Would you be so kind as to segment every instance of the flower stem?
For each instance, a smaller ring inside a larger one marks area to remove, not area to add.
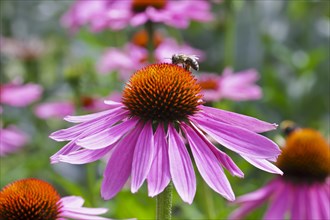
[[[169,184],[162,193],[159,194],[156,198],[156,219],[159,220],[169,220],[171,219],[172,201],[172,189],[173,187],[171,181]]]
[[[214,204],[211,190],[210,189],[204,180],[203,182],[202,180],[203,190],[203,199],[205,207],[205,211],[206,213],[207,219],[214,219]]]
[[[150,21],[149,21],[145,24],[145,28],[147,33],[148,39],[148,43],[147,47],[148,51],[148,59],[149,63],[153,63],[155,59],[154,58],[154,46],[153,42],[154,34],[154,30],[153,23]]]
[[[225,0],[226,11],[226,15],[225,34],[225,43],[224,41],[225,48],[224,61],[226,66],[232,66],[234,65],[235,51],[235,28],[236,30],[235,23],[235,16],[232,3],[231,0],[227,0],[226,2]]]

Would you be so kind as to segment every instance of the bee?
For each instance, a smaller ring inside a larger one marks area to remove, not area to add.
[[[196,55],[192,55],[178,54],[173,54],[171,60],[172,60],[172,64],[182,64],[182,67],[189,71],[190,71],[190,67],[191,68],[197,71],[199,70],[199,65],[197,60],[199,59]]]

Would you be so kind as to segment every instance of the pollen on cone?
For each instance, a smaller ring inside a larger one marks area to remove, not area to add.
[[[0,195],[0,219],[13,220],[54,220],[58,218],[59,212],[59,208],[58,201],[60,200],[60,196],[52,186],[46,182],[36,179],[30,178],[16,181],[6,186],[1,190]]]
[[[310,180],[318,180],[323,181],[330,173],[330,150],[329,145],[319,132],[312,129],[298,129],[290,133],[288,137],[287,136],[286,144],[278,160],[277,164],[284,173],[284,177],[296,179],[296,178]]]

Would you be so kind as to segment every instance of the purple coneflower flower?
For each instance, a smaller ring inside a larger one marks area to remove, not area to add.
[[[36,219],[59,220],[71,219],[88,220],[106,220],[107,218],[96,216],[98,215],[106,213],[108,209],[102,208],[88,208],[82,207],[84,201],[81,197],[75,196],[60,197],[56,190],[48,183],[39,179],[30,178],[26,179],[18,180],[4,187],[0,192],[0,213],[1,219]]]
[[[12,153],[18,150],[24,146],[27,143],[28,139],[27,135],[22,131],[15,126],[13,125],[12,125],[5,128],[0,128],[0,156],[4,156],[10,153]]]
[[[210,22],[213,18],[209,2],[201,0],[183,0],[179,1],[163,0],[111,0],[106,1],[102,0],[81,0],[75,2],[68,12],[62,17],[62,24],[67,27],[73,32],[77,31],[77,29],[84,25],[89,25],[92,31],[101,31],[108,28],[116,30],[125,28],[129,25],[136,26],[141,25],[149,21],[161,23],[178,28],[187,28],[192,20],[200,22]]]
[[[242,177],[243,173],[236,165],[227,154],[217,148],[207,139],[206,134],[227,148],[237,153],[254,165],[269,172],[282,173],[268,160],[274,160],[280,153],[278,146],[273,142],[259,133],[275,129],[276,125],[272,124],[250,117],[218,109],[203,106],[201,88],[194,76],[183,68],[177,65],[164,63],[151,65],[137,71],[131,78],[124,88],[122,102],[105,101],[109,106],[109,110],[84,116],[67,116],[65,120],[78,124],[72,127],[55,132],[49,137],[58,141],[71,141],[51,158],[51,163],[64,162],[75,164],[89,163],[99,159],[111,151],[112,153],[105,168],[101,191],[102,197],[106,199],[111,199],[119,192],[130,176],[132,193],[136,193],[147,179],[149,196],[154,196],[162,192],[172,179],[178,193],[185,202],[192,203],[196,189],[196,177],[186,141],[200,173],[203,178],[212,189],[229,200],[234,200],[234,194],[223,170],[223,166],[233,175]]]
[[[17,84],[12,83],[8,84],[5,84],[0,86],[0,103],[5,104],[16,107],[24,107],[39,99],[41,97],[43,89],[40,85],[31,83],[25,84]]]
[[[319,132],[311,129],[297,129],[288,135],[285,146],[277,162],[278,167],[282,169],[284,175],[276,178],[257,191],[239,197],[235,202],[241,206],[231,214],[230,219],[241,219],[260,206],[268,202],[269,206],[264,216],[264,219],[330,219],[330,176],[330,150],[329,145]]]
[[[261,88],[254,83],[259,79],[259,75],[257,71],[253,69],[250,69],[238,72],[234,74],[232,68],[226,68],[221,75],[208,73],[200,74],[198,77],[198,81],[202,88],[203,100],[208,101],[218,101],[221,99],[228,99],[236,101],[256,100],[262,98],[262,92]]]

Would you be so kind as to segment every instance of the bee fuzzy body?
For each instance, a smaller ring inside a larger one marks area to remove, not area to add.
[[[197,71],[199,70],[199,65],[197,60],[200,59],[197,56],[193,55],[177,54],[173,54],[171,60],[172,60],[172,64],[182,64],[182,67],[189,71],[190,71],[190,67],[191,68]]]

